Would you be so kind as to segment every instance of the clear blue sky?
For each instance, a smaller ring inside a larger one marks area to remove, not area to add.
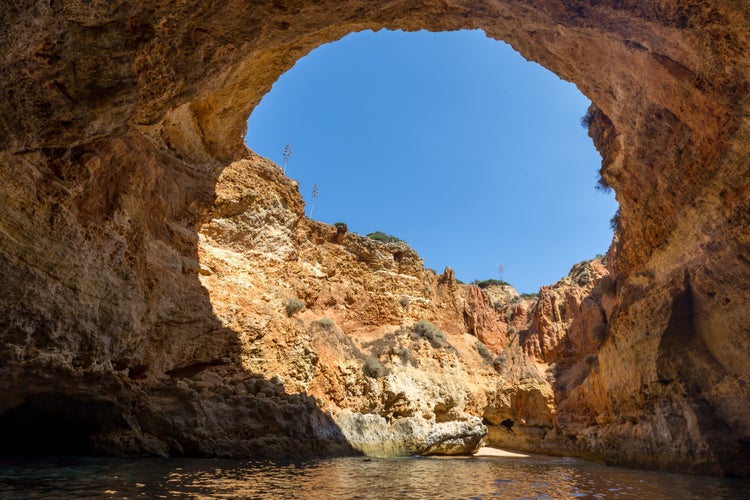
[[[312,218],[329,223],[345,221],[351,231],[363,234],[379,230],[400,237],[421,254],[427,266],[440,272],[449,265],[461,280],[499,278],[498,264],[505,266],[502,278],[523,292],[532,292],[565,276],[574,263],[607,251],[612,235],[608,224],[617,207],[613,197],[594,189],[601,160],[580,121],[590,103],[575,87],[535,63],[527,62],[508,45],[488,38],[481,32],[413,33],[380,31],[357,33],[316,49],[281,77],[251,115],[246,139],[251,149],[281,164],[286,143],[293,148],[286,175],[298,181],[309,211],[314,183],[319,191]]]

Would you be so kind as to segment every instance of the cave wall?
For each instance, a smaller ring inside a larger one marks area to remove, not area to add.
[[[0,89],[0,201],[0,266],[2,273],[0,332],[3,388],[0,411],[28,403],[28,394],[59,391],[80,400],[80,393],[103,392],[128,412],[121,428],[163,429],[164,425],[147,410],[181,378],[164,374],[185,366],[238,366],[243,340],[216,312],[210,292],[200,280],[199,230],[211,220],[216,183],[224,167],[249,155],[242,141],[248,115],[278,77],[313,48],[362,29],[445,30],[479,28],[574,83],[598,108],[589,131],[603,157],[602,176],[616,191],[621,210],[617,242],[612,251],[613,299],[606,309],[607,330],[595,370],[559,403],[596,417],[565,431],[580,438],[575,445],[617,463],[736,474],[748,474],[750,341],[750,162],[749,61],[750,6],[733,0],[585,1],[548,0],[491,2],[423,1],[197,2],[7,1],[0,7],[3,83]],[[331,429],[303,400],[315,429]],[[219,446],[172,446],[197,453],[216,453]],[[123,448],[163,450],[144,438]],[[203,407],[202,422],[231,428]],[[340,439],[322,431],[311,449]],[[290,433],[280,424],[255,433]],[[228,396],[214,406],[244,404]]]

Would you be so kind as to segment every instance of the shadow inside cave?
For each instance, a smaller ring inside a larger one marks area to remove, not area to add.
[[[0,457],[60,456],[173,456],[255,458],[298,458],[357,455],[331,417],[317,408],[315,399],[307,394],[287,394],[281,385],[257,375],[250,375],[243,381],[248,393],[241,395],[209,395],[189,389],[184,381],[170,380],[149,391],[148,400],[135,402],[139,408],[127,411],[114,393],[105,398],[92,394],[80,393],[76,395],[52,392],[27,394],[22,403],[0,413]]]
[[[177,455],[247,457],[288,457],[355,454],[330,416],[321,411],[309,394],[288,394],[282,386],[242,367],[242,334],[223,326],[199,277],[198,226],[215,198],[215,173],[204,165],[188,167],[183,159],[135,132],[126,136],[94,141],[66,150],[52,150],[7,158],[6,165],[15,175],[0,187],[0,197],[19,201],[0,212],[0,228],[16,230],[13,237],[0,239],[0,262],[4,285],[0,292],[0,454],[5,456],[54,455]],[[41,206],[36,196],[59,200]],[[229,377],[205,376],[220,370]]]
[[[5,411],[0,416],[0,456],[100,455],[102,450],[97,450],[93,438],[103,432],[126,427],[126,423],[116,404],[110,400],[77,398],[67,394],[45,392],[28,395],[24,402]]]

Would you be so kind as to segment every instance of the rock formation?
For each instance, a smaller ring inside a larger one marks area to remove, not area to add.
[[[90,2],[34,0],[0,6],[2,63],[0,94],[0,269],[0,434],[6,451],[60,450],[238,455],[364,452],[453,452],[471,450],[484,432],[478,416],[491,425],[490,439],[536,449],[583,454],[621,464],[740,475],[750,472],[750,305],[750,58],[750,6],[732,0],[576,1],[538,0],[485,3],[453,1],[200,2],[196,1]],[[405,246],[376,243],[303,219],[300,196],[276,168],[247,151],[241,140],[247,117],[278,76],[313,48],[354,31],[381,28],[442,30],[479,28],[574,83],[594,102],[589,131],[603,157],[602,178],[615,189],[621,207],[617,239],[607,258],[608,275],[595,263],[573,272],[569,282],[541,291],[539,300],[494,308],[485,293],[423,269],[418,257]],[[481,355],[476,340],[501,357],[495,367]],[[436,386],[428,384],[437,369],[446,374]],[[373,434],[390,449],[371,449]]]
[[[199,258],[201,279],[215,312],[225,326],[239,335],[243,371],[265,374],[281,382],[288,393],[310,394],[334,421],[355,449],[371,455],[383,456],[422,453],[468,453],[478,448],[486,431],[480,417],[486,394],[493,391],[492,353],[484,347],[485,356],[480,355],[481,335],[499,335],[496,314],[488,298],[471,287],[459,287],[449,270],[441,277],[425,269],[419,256],[404,243],[383,243],[304,218],[302,200],[294,182],[284,177],[279,166],[253,155],[227,166],[218,179],[211,219],[200,228]],[[470,333],[464,325],[465,321],[472,324]]]

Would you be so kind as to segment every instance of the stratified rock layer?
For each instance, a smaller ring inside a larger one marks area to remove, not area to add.
[[[491,439],[602,458],[617,463],[747,476],[750,441],[750,214],[750,6],[731,0],[461,2],[351,1],[289,2],[48,2],[5,2],[0,8],[2,63],[0,94],[0,270],[0,430],[6,450],[134,452],[240,455],[340,452],[350,450],[341,414],[378,415],[395,426],[402,418],[419,419],[416,425],[456,422],[475,430],[473,416],[494,423]],[[538,301],[496,311],[482,291],[424,271],[417,256],[407,248],[376,244],[303,219],[300,198],[276,170],[245,150],[242,139],[246,118],[279,75],[314,47],[360,29],[444,29],[479,28],[574,83],[595,103],[590,132],[603,157],[602,177],[615,188],[621,207],[617,240],[607,259],[610,273],[576,287],[543,289]],[[414,445],[422,453],[438,442],[457,443],[462,429]],[[503,353],[496,372],[472,341]],[[437,369],[452,374],[454,382],[421,387]],[[316,344],[319,330],[341,344],[332,348]],[[447,339],[435,341],[422,319],[435,326]],[[456,449],[469,450],[479,430]],[[297,314],[292,299],[306,306]]]

